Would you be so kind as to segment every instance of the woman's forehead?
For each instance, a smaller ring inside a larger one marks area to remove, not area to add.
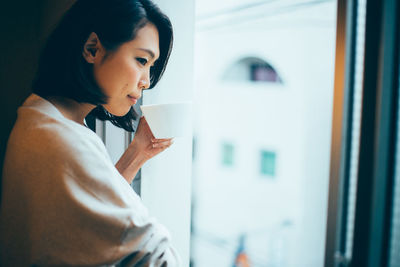
[[[141,51],[145,53],[147,53],[152,57],[156,58],[156,60],[159,56],[159,37],[157,28],[152,24],[148,23],[142,28],[137,31],[136,36],[134,39],[126,43],[126,44],[129,48]]]

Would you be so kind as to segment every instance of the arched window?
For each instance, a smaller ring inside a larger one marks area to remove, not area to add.
[[[237,61],[229,67],[226,71],[223,76],[223,80],[228,81],[245,81],[258,82],[279,83],[283,83],[281,78],[273,66],[264,60],[256,57],[246,57]]]

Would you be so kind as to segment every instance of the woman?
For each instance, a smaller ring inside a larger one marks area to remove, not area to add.
[[[133,131],[132,121],[137,117],[132,107],[141,96],[143,90],[154,87],[162,76],[172,48],[173,35],[170,20],[149,0],[77,0],[50,36],[41,56],[37,76],[33,84],[33,93],[18,110],[18,118],[9,139],[4,163],[0,225],[1,233],[1,266],[179,266],[178,255],[170,244],[169,235],[165,228],[149,216],[140,199],[129,185],[142,165],[149,159],[160,153],[172,144],[172,139],[156,140],[143,117],[140,121],[134,140],[114,167],[101,140],[86,127],[84,119],[90,113],[103,120],[109,120],[118,127]]]

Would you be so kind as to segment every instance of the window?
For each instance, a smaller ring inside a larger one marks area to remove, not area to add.
[[[282,81],[277,73],[274,69],[272,69],[274,68],[267,63],[258,64],[254,63],[250,65],[251,76],[251,80],[254,81],[270,82],[275,83],[279,83]]]
[[[282,80],[277,72],[273,66],[264,60],[258,57],[245,57],[238,60],[227,69],[223,77],[224,81],[242,81],[259,82],[278,83],[282,83]]]
[[[398,206],[399,200],[398,177],[398,163],[395,148],[398,149],[398,116],[399,104],[398,100],[399,68],[399,2],[390,0],[377,1],[367,0],[358,1],[338,1],[339,13],[346,14],[346,23],[339,24],[338,34],[335,97],[331,161],[331,169],[328,222],[325,262],[325,267],[342,266],[366,266],[399,267],[399,235],[398,228],[399,219]]]
[[[267,151],[263,151],[265,150],[261,151],[261,159],[260,170],[262,175],[265,175],[271,177],[271,178],[275,176],[276,172],[276,154],[275,152]]]
[[[234,147],[232,144],[228,143],[224,143],[222,146],[222,164],[226,166],[232,166],[234,163]]]

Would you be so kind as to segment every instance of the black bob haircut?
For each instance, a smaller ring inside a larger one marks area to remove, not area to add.
[[[85,43],[92,32],[96,33],[106,51],[106,55],[115,52],[123,43],[133,40],[136,36],[138,30],[142,28],[148,23],[154,24],[158,30],[159,36],[160,57],[150,70],[150,89],[156,85],[164,73],[173,46],[173,32],[170,20],[151,0],[77,0],[64,15],[59,23],[48,39],[40,58],[37,74],[33,82],[32,88],[34,93],[44,98],[51,96],[60,96],[69,98],[81,103],[89,103],[97,106],[90,114],[101,120],[109,120],[115,125],[133,133],[133,122],[138,118],[133,106],[125,116],[115,116],[106,111],[101,104],[107,103],[107,97],[94,79],[92,64],[88,63],[82,55]]]

